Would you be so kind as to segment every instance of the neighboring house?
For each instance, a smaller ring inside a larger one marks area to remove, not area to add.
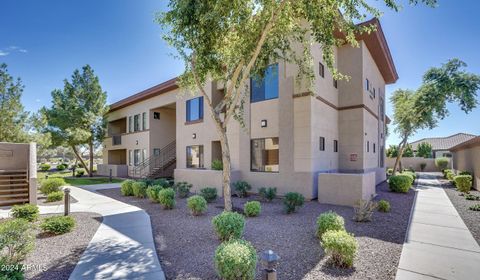
[[[419,144],[423,142],[426,142],[432,145],[432,158],[445,157],[452,157],[450,150],[453,147],[469,140],[477,136],[465,133],[458,133],[453,135],[445,137],[440,137],[424,138],[411,143],[410,142],[415,153]]]
[[[453,169],[461,171],[467,171],[473,174],[473,187],[479,190],[480,188],[480,135],[467,141],[455,146],[450,149],[453,155]]]
[[[359,48],[346,45],[336,48],[336,65],[341,73],[351,76],[349,81],[335,81],[322,60],[321,48],[318,44],[311,46],[316,76],[312,91],[296,82],[297,66],[280,61],[269,66],[263,81],[250,80],[250,96],[245,108],[245,129],[237,122],[232,120],[228,128],[232,167],[232,181],[244,180],[250,183],[255,191],[261,187],[276,187],[280,195],[293,191],[301,193],[308,199],[322,196],[322,201],[340,204],[351,204],[358,198],[368,198],[375,193],[375,185],[385,180],[385,85],[394,83],[398,78],[394,64],[379,21],[375,19],[368,22],[377,25],[377,32],[359,35]],[[174,78],[115,103],[110,106],[108,132],[104,145],[104,164],[98,167],[99,174],[119,176],[153,177],[174,175],[176,181],[188,181],[194,185],[194,191],[206,186],[218,188],[220,195],[222,182],[221,171],[210,170],[212,161],[221,158],[221,148],[218,135],[203,99],[198,93],[182,93]],[[214,81],[208,83],[204,88],[216,105],[224,92],[224,86]],[[338,202],[339,192],[349,198]]]

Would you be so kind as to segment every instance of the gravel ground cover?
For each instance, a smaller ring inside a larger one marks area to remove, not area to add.
[[[57,280],[68,279],[76,264],[100,225],[102,221],[102,216],[95,213],[72,213],[76,220],[76,227],[72,232],[57,236],[44,236],[38,229],[36,230],[37,236],[35,243],[35,248],[22,263],[31,267],[25,272],[26,279],[43,280]],[[41,219],[47,217],[53,215],[42,215]]]
[[[299,212],[289,215],[284,214],[281,200],[277,199],[269,203],[262,203],[262,211],[259,217],[247,218],[244,238],[253,243],[258,253],[268,249],[275,251],[281,258],[278,269],[278,279],[394,279],[400,256],[414,197],[413,189],[407,194],[389,193],[386,183],[377,187],[378,198],[390,201],[392,208],[390,213],[374,213],[372,222],[358,223],[352,221],[353,209],[348,207],[320,204],[316,201],[306,202]],[[162,266],[168,279],[217,279],[213,261],[214,251],[220,243],[216,237],[211,224],[212,217],[222,212],[222,200],[209,204],[207,213],[197,217],[191,216],[186,206],[186,199],[177,199],[177,204],[174,210],[163,210],[160,205],[153,203],[148,200],[121,196],[119,189],[98,191],[113,198],[145,209],[151,218],[156,247]],[[318,240],[315,236],[315,225],[317,216],[327,210],[332,210],[345,217],[346,229],[354,234],[359,244],[358,256],[352,269],[342,270],[333,268],[328,264]],[[242,208],[246,201],[259,199],[251,195],[247,198],[233,198],[234,207]],[[257,265],[257,279],[261,279],[261,264]]]
[[[58,205],[62,205],[64,204],[64,200],[62,199],[61,201],[49,202],[46,201],[47,197],[47,196],[39,192],[37,194],[37,204],[43,206]],[[71,204],[79,202],[72,196],[70,196],[70,202]]]
[[[447,180],[441,180],[442,185],[450,200],[456,209],[462,219],[480,246],[480,211],[475,211],[469,210],[469,206],[480,203],[480,201],[466,200],[464,196],[461,196],[454,186],[450,184]],[[469,194],[480,196],[480,192],[476,190],[472,190]]]

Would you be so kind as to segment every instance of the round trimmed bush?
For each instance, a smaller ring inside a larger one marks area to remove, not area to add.
[[[260,202],[256,201],[249,201],[244,204],[244,214],[248,217],[255,217],[259,215],[261,211],[261,206]]]
[[[317,229],[316,234],[318,238],[322,238],[323,234],[328,231],[331,230],[341,230],[345,231],[345,226],[344,218],[336,213],[332,211],[328,211],[321,214],[317,219]]]
[[[77,168],[79,169],[76,169],[75,174],[76,172],[75,176],[78,177],[82,177],[85,173],[86,172],[85,169],[81,168]]]
[[[47,195],[52,192],[55,192],[60,191],[60,188],[65,185],[66,185],[66,183],[63,178],[48,178],[50,179],[46,179],[41,182],[40,191],[42,193],[45,195]]]
[[[156,186],[149,186],[146,190],[147,197],[153,202],[158,202],[158,197],[159,193],[163,188],[163,187],[159,185],[154,185]]]
[[[408,192],[410,188],[412,183],[412,179],[411,176],[399,174],[400,175],[391,176],[388,181],[389,187],[389,189],[393,192],[406,193]]]
[[[187,199],[187,205],[190,210],[192,214],[192,215],[196,216],[200,215],[207,210],[207,201],[202,196],[198,195],[193,195]]]
[[[39,215],[39,209],[37,205],[28,204],[25,204],[21,205],[16,205],[12,207],[11,212],[12,217],[20,219],[24,219],[30,222],[36,221],[38,219]]]
[[[163,206],[164,209],[173,209],[173,208],[175,205],[175,191],[171,188],[166,188],[159,191],[158,198],[159,203]]]
[[[468,194],[470,191],[472,187],[472,176],[470,175],[459,175],[454,177],[455,184],[457,188],[458,191]]]
[[[328,255],[333,265],[338,267],[347,268],[352,267],[357,252],[358,244],[356,240],[352,234],[350,234],[343,230],[337,230],[339,231],[332,230],[334,231],[328,231],[323,234],[321,243],[325,251],[326,255]]]
[[[76,224],[75,219],[71,216],[52,216],[54,217],[49,217],[44,219],[40,225],[40,229],[41,228],[43,232],[51,234],[58,235],[66,233],[72,231]]]
[[[239,239],[243,235],[245,224],[245,219],[242,215],[235,212],[229,212],[225,211],[220,214],[216,216],[212,219],[212,223],[215,231],[219,239],[223,241],[233,239]]]
[[[39,167],[41,171],[46,171],[50,170],[51,166],[50,164],[44,163],[42,165],[41,163]]]
[[[217,190],[216,188],[206,187],[207,188],[202,188],[200,191],[200,195],[209,203],[216,200],[217,198]]]
[[[247,241],[239,239],[235,239],[223,243],[218,246],[215,252],[215,256],[214,258],[216,271],[220,277],[225,280],[250,279],[254,280],[257,261],[257,254],[255,248]]]
[[[132,188],[133,194],[135,197],[141,198],[145,198],[147,195],[146,191],[147,189],[147,185],[145,182],[141,181],[137,181],[132,184]]]
[[[449,159],[445,157],[440,157],[442,158],[436,158],[435,160],[435,164],[438,169],[442,171],[446,169],[449,163]]]
[[[290,192],[286,194],[283,200],[284,208],[287,214],[289,214],[295,212],[299,207],[303,206],[304,202],[304,198],[303,195],[295,192]]]
[[[389,212],[391,207],[389,202],[385,200],[384,201],[383,199],[378,202],[378,211],[383,212]]]
[[[0,223],[0,237],[2,250],[2,258],[0,258],[0,262],[4,262],[7,264],[15,264],[24,260],[30,251],[31,252],[35,246],[35,236],[33,230],[33,226],[24,219],[9,219]],[[6,271],[0,271],[0,279],[12,279],[10,278],[2,278]]]
[[[58,164],[56,167],[56,168],[58,171],[62,171],[66,169],[66,165],[64,164]]]
[[[54,202],[63,200],[64,194],[64,192],[62,191],[58,191],[47,194],[46,202]]]
[[[134,180],[126,180],[121,183],[121,191],[122,195],[127,196],[132,196],[134,195],[133,191],[133,187],[132,187],[135,182]]]

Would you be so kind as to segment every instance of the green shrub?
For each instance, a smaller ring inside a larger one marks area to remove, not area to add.
[[[285,195],[285,196],[283,200],[284,208],[287,214],[291,213],[296,212],[299,207],[303,206],[304,202],[304,198],[301,194],[294,192],[290,192]]]
[[[219,239],[223,241],[233,239],[238,239],[242,237],[244,231],[245,223],[245,219],[242,215],[235,212],[229,212],[225,211],[220,214],[216,216],[212,219],[212,223],[215,231]]]
[[[251,189],[251,185],[249,184],[245,181],[238,181],[233,184],[235,191],[239,198],[240,197],[246,197],[248,193]]]
[[[147,186],[145,182],[141,181],[137,181],[132,184],[132,188],[133,194],[135,197],[141,198],[145,198],[147,194],[146,193]]]
[[[46,171],[50,170],[51,166],[50,164],[44,163],[43,164],[39,164],[41,165],[39,166],[41,171]]]
[[[164,188],[158,185],[153,185],[155,186],[151,186],[147,187],[146,192],[147,197],[153,202],[158,202],[158,198],[159,192]]]
[[[391,207],[389,202],[387,200],[383,200],[383,199],[378,202],[378,211],[383,212],[389,212]]]
[[[424,171],[427,165],[427,163],[424,162],[420,163],[421,172],[422,171]]]
[[[353,220],[357,222],[366,222],[370,221],[374,211],[377,207],[377,203],[371,200],[367,200],[361,199],[357,201],[357,203],[353,206],[354,210],[354,213]]]
[[[132,196],[134,195],[133,191],[133,187],[132,187],[135,182],[134,180],[126,180],[121,183],[121,191],[122,195],[127,196]]]
[[[390,176],[393,174],[393,168],[388,168],[387,171],[387,175]]]
[[[337,231],[328,231],[322,235],[322,245],[325,251],[326,255],[330,257],[330,260],[334,266],[348,268],[352,267],[357,252],[358,244],[356,240],[352,234],[350,234],[343,230]]]
[[[449,159],[445,157],[440,157],[442,158],[436,158],[435,160],[435,164],[437,168],[441,171],[442,171],[447,168],[449,163]]]
[[[399,175],[391,176],[388,181],[389,187],[389,189],[393,192],[407,193],[409,190],[412,183],[411,178],[411,177],[403,175]]]
[[[255,217],[259,215],[261,211],[261,206],[260,202],[256,201],[249,201],[244,204],[244,214],[248,217]]]
[[[217,190],[216,188],[206,187],[207,188],[202,188],[200,191],[200,195],[209,203],[216,200],[217,198]]]
[[[466,201],[467,200],[480,200],[480,196],[471,194],[465,194]]]
[[[153,180],[151,184],[153,186],[162,186],[160,187],[165,188],[172,187],[172,186],[169,182],[169,181],[163,178],[158,179],[154,180]]]
[[[223,162],[220,160],[217,159],[212,161],[211,166],[212,170],[223,170]]]
[[[44,219],[40,225],[40,229],[41,228],[43,232],[56,235],[64,234],[72,231],[76,224],[75,219],[71,216],[52,216],[54,217],[49,217]]]
[[[453,179],[453,177],[455,174],[454,170],[450,169],[445,169],[443,172],[445,180],[446,179],[451,180]],[[452,178],[452,179],[450,179],[448,178]]]
[[[32,225],[23,219],[10,219],[0,223],[0,260],[7,264],[16,264],[24,260],[28,253],[32,251],[35,245],[35,238]]]
[[[81,168],[77,168],[79,169],[76,169],[75,174],[76,177],[82,177],[85,173],[86,172],[85,169]]]
[[[467,194],[470,192],[472,185],[472,176],[470,175],[459,175],[454,177],[455,185],[457,188],[457,190],[463,193]]]
[[[453,171],[447,172],[447,179],[450,181],[455,182],[454,179],[454,178],[456,175],[454,171],[452,170]]]
[[[66,169],[67,166],[64,164],[58,164],[56,167],[56,168],[58,171],[62,171]]]
[[[147,187],[149,186],[152,186],[154,183],[154,179],[148,178],[143,178],[138,181],[144,182]]]
[[[164,209],[173,209],[173,208],[175,205],[175,191],[171,188],[165,188],[160,191],[158,195],[158,199],[159,203],[163,206]]]
[[[184,198],[188,196],[192,187],[192,184],[190,184],[187,182],[178,182],[174,184],[174,189],[176,190],[177,194],[180,198]]]
[[[193,195],[187,199],[187,205],[190,210],[192,214],[192,215],[196,216],[200,215],[206,211],[207,209],[207,201],[202,196],[198,195]]]
[[[471,205],[469,208],[469,210],[476,211],[480,211],[480,204],[473,204],[475,205]]]
[[[35,221],[38,219],[39,215],[39,209],[37,205],[28,204],[25,204],[21,205],[16,205],[12,207],[11,212],[12,217],[22,219],[24,219],[30,222]]]
[[[473,174],[467,171],[462,171],[458,174],[461,175],[469,175],[473,177]]]
[[[61,187],[66,185],[66,183],[63,178],[48,178],[50,179],[46,179],[41,182],[40,192],[46,195],[47,195],[52,192],[60,191],[60,189]]]
[[[320,216],[318,216],[316,224],[317,224],[316,236],[321,239],[324,233],[331,230],[345,230],[343,217],[332,211],[322,213]]]
[[[64,192],[62,191],[56,191],[58,192],[53,192],[48,194],[47,197],[46,202],[54,202],[63,200],[64,196]]]
[[[410,178],[411,184],[412,185],[415,180],[415,175],[412,173],[408,171],[404,171],[406,172],[403,172],[397,175],[399,175],[406,176]]]
[[[257,254],[255,248],[248,241],[237,239],[236,239],[222,243],[216,248],[214,260],[216,271],[221,279],[228,280],[235,280],[239,279],[252,280],[255,278],[255,273],[257,262]]]
[[[269,202],[276,198],[277,188],[267,188],[263,187],[259,189],[259,194],[262,199]]]
[[[23,280],[25,279],[23,265],[19,263],[16,263],[10,264],[0,259],[0,280]]]

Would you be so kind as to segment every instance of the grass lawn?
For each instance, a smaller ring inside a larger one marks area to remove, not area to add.
[[[58,171],[54,172],[37,172],[37,178],[41,181],[45,179],[46,175],[50,178],[64,178],[67,184],[72,186],[89,185],[111,183],[119,183],[125,180],[123,179],[113,178],[111,182],[110,182],[108,177],[96,177],[90,178],[85,176],[83,177],[72,177],[72,171]]]

